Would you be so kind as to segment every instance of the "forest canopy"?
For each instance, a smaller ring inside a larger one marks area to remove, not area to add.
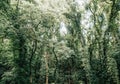
[[[0,0],[0,84],[120,84],[120,0]]]

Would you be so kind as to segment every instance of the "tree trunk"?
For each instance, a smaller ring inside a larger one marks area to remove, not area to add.
[[[49,80],[48,75],[48,54],[49,53],[45,52],[45,59],[46,71],[46,84],[48,84],[48,78]]]

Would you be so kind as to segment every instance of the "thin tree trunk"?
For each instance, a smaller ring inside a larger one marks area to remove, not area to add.
[[[33,81],[32,76],[32,63],[33,57],[36,51],[37,47],[37,41],[34,41],[32,47],[34,49],[30,50],[32,51],[30,57],[29,65],[30,69],[29,76],[30,74],[30,84],[32,84],[32,79]]]
[[[45,53],[45,59],[46,71],[46,84],[48,84],[48,78],[49,80],[48,75],[48,55],[46,51]]]

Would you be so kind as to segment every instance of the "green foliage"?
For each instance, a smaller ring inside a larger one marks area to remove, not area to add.
[[[86,8],[81,9],[80,4],[85,1],[81,2],[82,0],[78,3],[77,0],[66,0],[59,1],[50,0],[52,1],[46,0],[1,0],[0,3],[0,84],[120,84],[120,46],[119,41],[120,37],[119,32],[120,28],[119,27],[119,19],[120,15],[119,10],[119,0],[104,1],[98,0],[94,0],[86,2]],[[66,34],[62,36],[59,31],[63,26],[63,34],[64,32],[64,28],[66,28],[67,32]],[[64,23],[64,25],[60,23]]]

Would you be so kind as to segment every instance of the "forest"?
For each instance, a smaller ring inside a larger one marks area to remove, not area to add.
[[[0,84],[120,84],[120,0],[0,0]]]

